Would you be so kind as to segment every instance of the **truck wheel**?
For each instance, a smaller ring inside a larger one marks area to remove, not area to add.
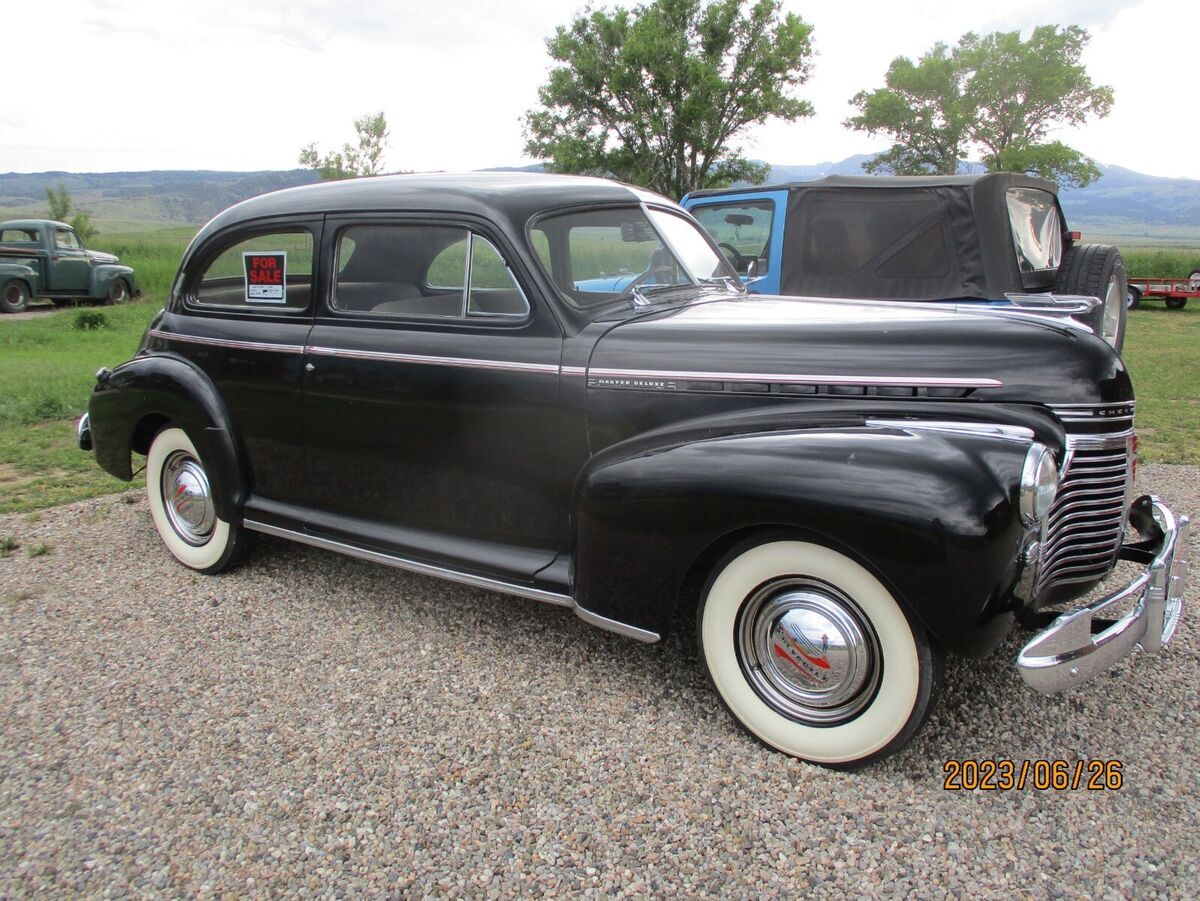
[[[151,442],[146,465],[146,484],[152,519],[161,539],[178,561],[190,568],[206,574],[219,573],[235,564],[243,557],[248,545],[249,535],[240,525],[221,520],[215,512],[211,480],[190,439],[181,428],[167,427],[160,431]]]
[[[121,303],[127,300],[129,296],[128,286],[123,279],[115,279],[108,287],[104,303],[107,305],[113,305]]]
[[[1167,297],[1165,301],[1166,306],[1171,309],[1183,309],[1186,305],[1188,297]]]
[[[1053,291],[1057,294],[1092,296],[1101,299],[1102,313],[1099,335],[1119,352],[1123,346],[1126,328],[1128,291],[1127,272],[1122,256],[1117,248],[1109,245],[1085,244],[1068,247],[1060,266]]]
[[[1129,286],[1127,290],[1127,297],[1126,306],[1128,310],[1137,309],[1140,305],[1142,294],[1135,286]]]
[[[700,655],[719,695],[741,725],[768,746],[804,760],[841,769],[861,765],[899,750],[916,734],[931,710],[939,692],[943,659],[924,629],[875,577],[859,564],[828,547],[799,541],[780,540],[740,546],[717,566],[699,605],[697,626]]]
[[[25,282],[19,279],[10,279],[0,287],[0,310],[6,313],[19,313],[26,310],[31,295]]]
[[[1195,269],[1189,275],[1189,289],[1193,291],[1200,291],[1200,269]]]

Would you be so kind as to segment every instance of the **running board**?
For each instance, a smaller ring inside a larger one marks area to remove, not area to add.
[[[347,556],[465,585],[517,596],[572,609],[578,617],[591,625],[647,643],[658,642],[661,638],[659,633],[642,629],[604,617],[582,607],[570,596],[434,565],[318,536],[244,518],[242,525],[247,529],[342,554]]]

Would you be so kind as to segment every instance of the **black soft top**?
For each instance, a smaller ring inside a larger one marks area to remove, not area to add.
[[[786,191],[788,196],[780,287],[784,294],[847,297],[932,300],[962,298],[1001,299],[1008,293],[1050,286],[1054,273],[1024,278],[1018,266],[1007,203],[1012,189],[1042,190],[1057,198],[1057,185],[1052,181],[1015,173],[993,173],[970,176],[830,176],[823,179],[750,188],[696,191],[691,197],[715,198],[723,195]]]

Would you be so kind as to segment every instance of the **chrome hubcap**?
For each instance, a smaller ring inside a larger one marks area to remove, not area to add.
[[[210,486],[204,469],[196,459],[185,451],[173,451],[162,467],[161,488],[164,507],[172,528],[181,539],[193,546],[200,546],[206,543],[211,536],[216,523],[216,514],[212,503]]]
[[[870,702],[879,686],[882,659],[878,639],[854,602],[832,586],[813,579],[791,578],[763,585],[744,603],[736,629],[739,661],[751,685],[765,702],[787,717],[814,725],[834,725],[856,717]]]

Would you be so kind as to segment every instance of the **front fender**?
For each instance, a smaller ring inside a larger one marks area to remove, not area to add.
[[[89,295],[93,297],[102,297],[106,295],[110,284],[118,278],[125,280],[129,288],[130,294],[137,294],[136,278],[133,269],[128,266],[117,264],[102,264],[93,267],[91,271]]]
[[[994,648],[1015,623],[1010,594],[1019,576],[1023,530],[1017,507],[1022,466],[1031,439],[997,435],[947,433],[923,429],[914,427],[862,425],[763,432],[638,448],[623,456],[617,447],[596,458],[581,478],[578,489],[575,594],[580,606],[606,617],[657,632],[665,630],[683,580],[706,551],[754,530],[798,530],[817,542],[837,548],[868,566],[908,605],[937,639],[959,654],[982,654]]]
[[[170,422],[182,427],[194,444],[212,478],[214,507],[222,520],[239,522],[242,505],[248,493],[245,458],[227,411],[214,385],[203,372],[182,358],[169,354],[142,355],[116,368],[94,390],[88,405],[93,444],[98,464],[110,474],[127,481],[132,479],[131,455],[137,439],[148,440],[145,429]]]

